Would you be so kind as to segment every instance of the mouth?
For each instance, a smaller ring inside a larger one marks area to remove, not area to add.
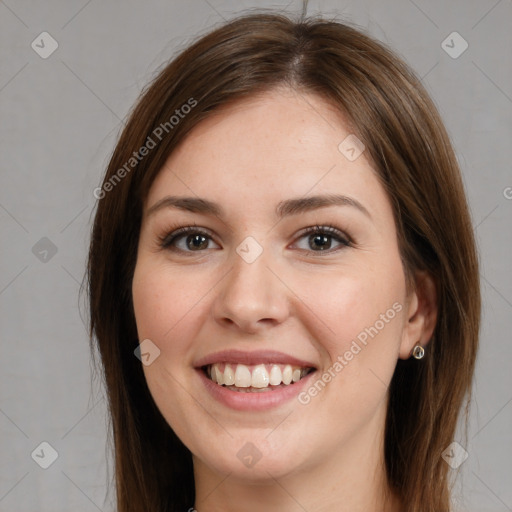
[[[250,412],[263,411],[281,406],[297,397],[301,391],[311,380],[318,369],[311,361],[303,360],[286,353],[273,350],[266,350],[246,351],[230,349],[210,354],[195,361],[194,367],[204,387],[211,397],[221,404],[233,410]]]
[[[244,364],[235,362],[224,361],[202,366],[201,369],[205,376],[215,384],[231,391],[245,393],[254,393],[271,392],[283,388],[288,388],[300,381],[315,370],[315,367],[275,363]]]

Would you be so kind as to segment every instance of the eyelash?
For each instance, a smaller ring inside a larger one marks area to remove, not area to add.
[[[188,234],[198,234],[206,237],[212,239],[211,234],[195,225],[182,227],[176,226],[170,228],[165,235],[158,236],[159,244],[161,248],[183,253],[203,252],[202,250],[194,251],[184,251],[171,245],[179,239]],[[316,251],[310,250],[309,252],[324,254],[329,254],[337,251],[344,247],[352,247],[353,243],[351,239],[333,225],[316,225],[305,229],[301,233],[298,239],[311,235],[319,234],[323,234],[333,238],[340,242],[341,246],[334,249]]]

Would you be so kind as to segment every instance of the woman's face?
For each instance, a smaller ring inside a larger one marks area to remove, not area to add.
[[[152,185],[145,207],[133,284],[133,298],[139,338],[143,345],[145,375],[153,399],[171,427],[191,451],[197,466],[243,479],[264,479],[297,473],[356,454],[358,447],[381,446],[388,388],[398,357],[406,358],[416,341],[408,325],[413,300],[407,296],[391,205],[366,156],[356,144],[340,115],[319,96],[280,90],[237,103],[200,123],[172,154]],[[181,227],[191,227],[186,233],[175,233]]]

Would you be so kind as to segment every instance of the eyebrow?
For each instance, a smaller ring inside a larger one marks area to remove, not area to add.
[[[372,219],[371,214],[364,205],[354,198],[345,195],[335,194],[329,194],[325,195],[319,195],[289,199],[279,202],[276,208],[276,214],[279,219],[289,216],[314,210],[320,208],[331,206],[351,206],[361,212],[370,219]],[[147,210],[147,215],[149,216],[165,208],[175,208],[195,213],[209,214],[220,217],[224,216],[222,207],[218,204],[203,198],[179,196],[166,196],[157,202]]]

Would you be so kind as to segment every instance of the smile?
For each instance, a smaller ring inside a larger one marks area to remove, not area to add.
[[[207,365],[202,367],[207,377],[215,383],[232,391],[241,392],[268,392],[294,384],[302,379],[315,369],[311,367],[303,367],[295,365],[274,363],[266,364],[262,363],[254,365],[249,365],[238,363],[221,362]]]
[[[317,367],[313,361],[298,358],[289,354],[273,350],[259,350],[245,351],[233,349],[228,349],[206,355],[194,361],[193,365],[200,382],[203,387],[216,402],[231,409],[242,411],[263,411],[281,406],[297,397],[317,371]]]

